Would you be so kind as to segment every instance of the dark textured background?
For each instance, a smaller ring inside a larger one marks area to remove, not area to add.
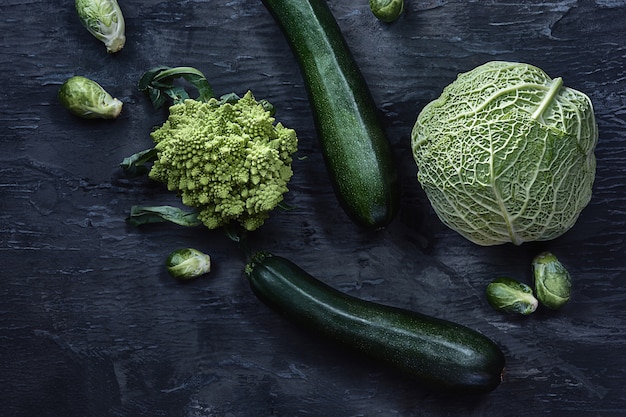
[[[259,0],[121,1],[127,24],[127,46],[114,57],[79,24],[71,0],[4,0],[0,6],[0,159],[0,413],[4,416],[221,416],[279,417],[420,416],[626,416],[626,324],[625,251],[626,6],[623,0],[502,1],[407,1],[406,13],[393,25],[380,24],[370,13],[366,0],[328,1],[382,112],[402,177],[402,211],[393,224],[381,233],[366,233],[350,223],[338,206],[323,167],[301,74],[281,32]],[[125,218],[131,205],[176,204],[177,199],[155,183],[124,178],[117,166],[124,157],[150,146],[149,131],[167,116],[154,110],[135,86],[142,72],[156,65],[189,65],[204,71],[218,94],[249,89],[277,105],[277,117],[299,133],[300,149],[287,202],[297,210],[276,213],[252,238],[253,246],[286,256],[331,285],[358,297],[413,309],[461,323],[492,337],[503,349],[508,361],[504,383],[490,395],[479,398],[462,398],[430,391],[318,339],[271,312],[253,296],[241,272],[245,260],[222,232],[162,226],[139,230],[126,226]],[[441,226],[417,183],[409,143],[410,130],[420,109],[460,73],[493,59],[529,62],[591,96],[599,122],[598,166],[594,197],[574,228],[556,241],[520,246],[478,247]],[[487,282],[501,274],[530,282],[530,259],[544,248],[554,252],[569,269],[575,285],[571,302],[559,312],[539,311],[527,318],[506,317],[490,309],[483,295]],[[63,81],[73,75],[89,76],[125,103],[121,117],[114,121],[85,121],[72,116],[59,105],[55,94]],[[189,245],[210,253],[215,263],[212,275],[181,286],[164,271],[164,259],[172,249]]]

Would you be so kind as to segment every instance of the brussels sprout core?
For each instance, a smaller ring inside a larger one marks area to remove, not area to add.
[[[567,270],[558,260],[554,255],[548,252],[544,252],[533,259],[532,266],[535,283],[535,291],[540,302],[545,306],[551,309],[557,309],[561,307],[569,301],[571,290],[571,279]]]
[[[119,99],[114,98],[97,83],[83,76],[74,76],[65,81],[59,90],[58,97],[62,105],[72,113],[80,117],[91,119],[99,118],[106,119],[113,119],[119,116],[122,109],[122,103]]]
[[[509,313],[515,313],[524,315],[528,315],[534,312],[538,305],[538,300],[533,296],[532,289],[527,285],[505,277],[496,279],[489,284],[486,289],[486,293],[489,304],[495,309],[501,311]]]
[[[210,256],[192,248],[183,248],[171,252],[166,261],[167,270],[172,277],[184,280],[196,278],[209,272],[211,268],[211,261]]]

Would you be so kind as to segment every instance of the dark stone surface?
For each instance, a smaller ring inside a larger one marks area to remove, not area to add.
[[[3,81],[0,104],[0,258],[3,272],[0,284],[0,402],[3,416],[174,416],[326,417],[371,416],[626,416],[626,361],[625,214],[626,76],[624,69],[626,6],[622,0],[500,1],[407,1],[407,12],[393,25],[379,23],[369,12],[367,1],[328,1],[369,84],[392,141],[403,181],[402,209],[396,221],[384,231],[368,234],[352,224],[338,207],[323,167],[301,75],[280,31],[260,1],[123,1],[128,37],[125,49],[113,57],[80,26],[71,1],[4,0],[0,8],[0,71]],[[222,232],[162,226],[138,230],[126,225],[125,218],[131,205],[176,204],[177,198],[155,183],[124,178],[117,166],[124,157],[150,146],[149,131],[164,120],[165,112],[155,112],[135,86],[142,72],[156,65],[189,65],[204,71],[218,94],[251,91],[277,105],[277,117],[299,133],[300,149],[287,202],[297,210],[276,213],[252,239],[252,245],[284,255],[333,286],[363,298],[412,309],[468,325],[494,339],[504,350],[508,363],[503,385],[486,397],[468,398],[436,393],[318,339],[271,312],[252,295],[242,274],[244,259]],[[519,246],[477,247],[447,229],[437,220],[416,180],[408,140],[418,111],[460,73],[493,59],[529,62],[589,95],[594,103],[600,130],[597,179],[593,199],[571,231],[555,241]],[[532,317],[514,318],[492,311],[483,296],[486,284],[500,274],[530,281],[530,260],[542,249],[552,250],[569,269],[574,281],[573,300],[559,312],[538,311]],[[73,74],[91,77],[126,104],[116,121],[84,121],[70,115],[55,99],[60,83]],[[163,261],[171,250],[189,245],[211,253],[215,266],[212,275],[183,285],[168,278]]]

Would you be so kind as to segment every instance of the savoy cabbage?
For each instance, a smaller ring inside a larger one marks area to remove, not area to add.
[[[424,107],[418,117],[411,134],[412,151],[418,167],[418,179],[435,211],[442,222],[471,241],[481,245],[495,245],[511,242],[518,245],[524,242],[555,239],[571,228],[591,198],[596,166],[594,151],[599,136],[591,101],[585,94],[564,86],[561,78],[552,79],[539,68],[523,63],[492,61],[459,75],[455,81],[444,89],[440,97]]]

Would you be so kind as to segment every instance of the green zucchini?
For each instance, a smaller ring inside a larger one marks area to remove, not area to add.
[[[396,215],[399,199],[398,177],[390,144],[382,125],[370,91],[354,59],[332,14],[324,0],[262,0],[281,28],[299,64],[307,90],[321,148],[333,188],[340,204],[352,220],[363,227],[376,229],[388,225]]]
[[[347,347],[360,352],[381,363],[387,364],[427,385],[437,386],[442,389],[464,393],[486,393],[496,388],[501,381],[505,361],[503,353],[495,343],[483,335],[464,326],[411,311],[362,300],[339,291],[315,278],[287,259],[263,251],[253,257],[246,267],[246,275],[253,291],[260,300],[297,323]]]

